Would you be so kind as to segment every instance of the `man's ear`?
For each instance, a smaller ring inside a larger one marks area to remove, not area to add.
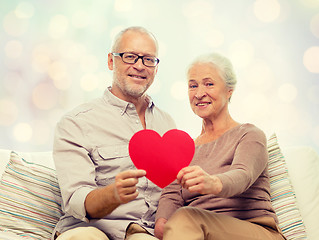
[[[114,61],[112,53],[109,53],[108,56],[108,66],[109,70],[113,70],[114,66],[113,67]]]

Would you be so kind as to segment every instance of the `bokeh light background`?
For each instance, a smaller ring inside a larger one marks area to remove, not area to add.
[[[0,128],[1,134],[0,147],[21,151],[47,151],[52,149],[54,127],[62,115],[77,105],[102,95],[105,88],[111,84],[112,74],[107,68],[107,54],[110,50],[111,40],[118,31],[125,27],[133,25],[141,25],[153,32],[159,41],[160,49],[159,56],[161,60],[156,80],[149,92],[158,106],[170,113],[176,121],[179,129],[186,130],[193,138],[199,134],[201,127],[201,120],[194,115],[190,109],[188,102],[185,70],[187,66],[197,55],[210,52],[218,52],[228,56],[233,63],[238,79],[238,85],[230,105],[231,114],[237,121],[254,123],[265,131],[268,137],[274,132],[278,134],[279,140],[283,146],[310,145],[319,152],[319,0],[261,0],[247,1],[225,0],[94,0],[27,0],[23,1],[9,0],[0,0],[0,52]]]

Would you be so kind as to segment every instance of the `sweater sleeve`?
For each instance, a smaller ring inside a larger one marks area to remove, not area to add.
[[[184,205],[184,201],[181,195],[181,186],[175,181],[163,189],[162,193],[160,198],[155,220],[162,218],[169,219],[173,214],[176,210]]]
[[[254,184],[257,179],[266,168],[268,160],[267,143],[265,135],[259,128],[255,128],[244,135],[239,142],[235,152],[233,162],[230,168],[227,172],[215,175],[222,180],[223,188],[220,194],[217,195],[220,197],[231,197],[240,194],[244,192]]]

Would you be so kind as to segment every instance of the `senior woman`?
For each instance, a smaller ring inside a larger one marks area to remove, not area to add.
[[[277,225],[277,219],[270,200],[270,186],[267,168],[268,156],[266,146],[266,138],[264,133],[254,125],[246,123],[242,124],[234,120],[229,113],[228,105],[236,85],[236,78],[230,61],[223,56],[215,54],[198,57],[190,66],[187,73],[188,81],[188,94],[192,111],[202,119],[202,130],[200,134],[195,140],[195,153],[190,166],[184,168],[177,174],[177,180],[163,190],[156,217],[155,235],[160,239],[169,240],[221,240],[225,239],[248,240],[252,239],[269,240],[285,239]]]

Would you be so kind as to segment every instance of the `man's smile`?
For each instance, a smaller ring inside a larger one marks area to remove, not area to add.
[[[142,79],[146,79],[146,76],[139,75],[129,74],[127,75],[132,78]]]

